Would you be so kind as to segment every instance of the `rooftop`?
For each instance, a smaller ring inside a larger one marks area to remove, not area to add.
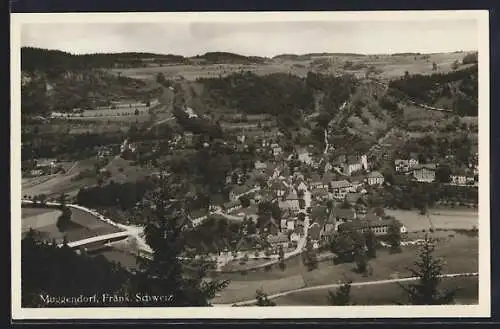
[[[352,186],[352,184],[345,180],[340,180],[342,181],[335,181],[331,182],[331,185],[333,189],[338,188],[343,188]]]
[[[412,171],[421,169],[436,170],[437,167],[436,164],[419,164],[412,168]]]
[[[384,178],[383,174],[377,171],[374,171],[370,172],[367,176],[367,178]]]
[[[346,230],[352,229],[357,230],[355,229],[369,228],[382,227],[386,226],[395,225],[401,226],[402,224],[398,221],[394,219],[372,220],[361,219],[361,220],[352,221],[350,222],[344,223],[339,226],[339,230]]]
[[[336,208],[335,207],[334,212],[335,217],[344,219],[351,220],[355,219],[355,213],[354,209],[350,208],[347,209],[343,208]]]

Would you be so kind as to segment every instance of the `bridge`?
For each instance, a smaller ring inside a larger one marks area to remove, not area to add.
[[[93,237],[80,240],[67,243],[69,247],[72,248],[78,247],[93,243],[112,240],[120,238],[125,238],[129,236],[131,236],[131,232],[127,231],[122,231],[124,232],[119,232],[108,234]],[[60,247],[63,244],[59,244]]]

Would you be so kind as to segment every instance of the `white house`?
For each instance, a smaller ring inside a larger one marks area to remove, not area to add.
[[[384,183],[384,177],[381,173],[377,171],[373,171],[368,174],[366,178],[368,186],[369,185],[380,185]]]
[[[415,158],[412,158],[408,159],[397,159],[394,161],[395,167],[395,171],[398,172],[407,172],[419,164],[419,161]]]
[[[343,167],[344,172],[346,175],[350,175],[353,173],[357,171],[364,170],[362,169],[367,170],[368,168],[368,164],[367,157],[366,155],[365,155],[358,156],[348,156],[345,163]]]

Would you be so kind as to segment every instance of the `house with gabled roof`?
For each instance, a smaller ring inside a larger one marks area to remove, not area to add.
[[[279,204],[281,208],[289,210],[293,212],[294,211],[299,211],[300,207],[299,197],[298,196],[296,192],[292,189],[292,190],[288,192],[288,193]]]
[[[469,184],[473,184],[474,182],[474,175],[473,171],[472,171],[467,168],[453,168],[450,176],[452,184],[463,185]]]
[[[331,182],[330,187],[332,191],[333,195],[333,197],[339,200],[344,200],[345,197],[348,192],[352,189],[353,185],[353,184],[345,180],[341,180],[339,181],[335,181]]]
[[[222,208],[226,213],[230,213],[234,211],[238,210],[242,208],[242,205],[240,201],[238,200],[234,200],[236,201],[231,201],[223,204]]]
[[[368,185],[372,186],[377,185],[382,185],[384,182],[384,178],[383,174],[377,171],[373,171],[369,173],[368,173],[366,177],[366,181]]]
[[[289,238],[291,242],[298,242],[302,237],[304,232],[303,228],[296,226],[291,234]]]
[[[319,223],[313,223],[309,226],[308,231],[308,237],[310,237],[311,241],[320,241],[321,237],[321,231],[322,231],[321,227]]]
[[[435,173],[437,168],[437,164],[419,164],[415,166],[408,172],[418,181],[421,182],[433,182],[435,178]]]
[[[372,220],[368,220],[362,219],[363,220],[353,221],[341,224],[337,229],[341,232],[350,230],[354,230],[363,234],[372,231],[376,236],[380,236],[387,235],[390,226],[395,225],[399,227],[401,233],[403,234],[407,233],[407,229],[402,223],[395,219]]]
[[[290,187],[288,185],[284,180],[280,179],[273,179],[270,183],[269,189],[273,192],[279,197],[281,197],[285,195],[288,191]]]
[[[288,247],[288,245],[290,241],[288,235],[280,233],[276,234],[271,234],[267,236],[267,242],[273,247],[280,247],[278,246]]]
[[[302,179],[295,182],[294,186],[297,191],[302,191],[304,192],[308,190],[308,187],[306,183]]]
[[[323,223],[329,215],[327,206],[314,206],[311,208],[311,212],[310,217],[312,222],[318,222]]]
[[[330,194],[328,190],[328,188],[316,188],[312,190],[311,195],[313,198],[319,201],[330,199]]]

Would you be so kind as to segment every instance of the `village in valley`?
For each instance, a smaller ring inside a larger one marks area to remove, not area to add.
[[[156,279],[150,267],[144,271],[138,259],[148,259],[154,263],[163,248],[171,248],[187,273],[201,263],[207,266],[204,280],[228,280],[225,286],[208,298],[213,305],[340,305],[333,290],[342,286],[361,285],[350,293],[357,304],[385,304],[403,298],[395,284],[408,276],[420,249],[432,236],[438,256],[447,261],[440,270],[446,289],[458,288],[456,302],[477,303],[478,222],[477,51],[432,54],[408,53],[380,55],[338,54],[279,55],[271,58],[250,57],[229,53],[209,53],[192,57],[135,53],[90,55],[86,57],[53,50],[22,48],[22,225],[23,235],[59,247],[70,247],[76,256],[96,260],[95,270],[117,265],[103,276],[110,276],[112,285],[122,284],[123,278],[143,271]],[[153,235],[157,227],[166,227],[181,217],[182,249],[157,242],[168,233]],[[384,285],[363,286],[363,282],[395,280]],[[43,282],[43,290],[58,289],[53,283]],[[168,207],[182,201],[177,213]],[[33,241],[31,252],[38,253]]]

